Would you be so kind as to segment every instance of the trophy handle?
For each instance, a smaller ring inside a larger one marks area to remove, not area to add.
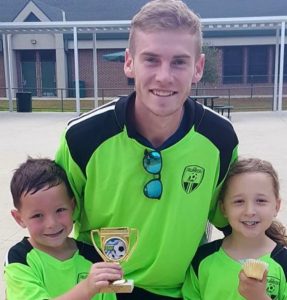
[[[131,234],[131,237],[133,233],[135,237],[135,241],[132,246],[129,250],[129,252],[125,258],[127,261],[135,249],[137,245],[138,241],[138,229],[136,228],[129,228],[129,230]],[[129,247],[131,243],[130,242],[129,240]]]
[[[92,229],[90,233],[92,242],[96,250],[103,260],[104,261],[106,261],[106,257],[100,248],[99,249],[96,243],[94,238],[94,234],[97,234],[100,239],[99,229],[98,231],[98,229],[94,229],[93,231]]]

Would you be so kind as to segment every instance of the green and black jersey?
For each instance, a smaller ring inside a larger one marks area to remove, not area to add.
[[[78,249],[74,255],[69,260],[61,261],[51,256],[46,253],[35,248],[30,244],[27,238],[26,238],[12,247],[8,252],[4,269],[4,277],[6,285],[6,294],[8,300],[35,300],[52,299],[63,294],[71,289],[78,283],[87,276],[93,263],[101,260],[92,246],[81,242],[76,241]],[[92,299],[97,300],[103,299],[100,293]],[[115,295],[109,294],[111,298],[104,298],[110,300],[115,299]]]
[[[216,300],[220,299],[229,300],[245,300],[238,292],[239,279],[238,276],[241,269],[242,263],[233,259],[227,255],[221,246],[223,240],[217,240],[208,244],[202,245],[198,250],[192,262],[190,269],[187,273],[186,279],[183,288],[183,292],[184,300]],[[282,300],[287,300],[287,249],[281,245],[277,245],[272,252],[261,257],[259,259],[267,263],[268,263],[268,270],[266,291],[271,299]]]
[[[135,132],[135,127],[126,115],[135,98],[135,93],[128,97],[123,97],[79,117],[69,123],[56,156],[56,161],[65,169],[77,199],[77,207],[75,213],[76,226],[75,231],[77,239],[90,243],[90,230],[103,227],[130,227],[137,228],[139,232],[138,245],[129,260],[123,264],[126,277],[135,280],[135,285],[156,294],[164,295],[177,298],[181,296],[181,288],[187,268],[197,249],[205,229],[207,219],[219,227],[227,224],[217,208],[216,197],[230,165],[237,157],[237,148],[238,140],[231,123],[226,119],[200,104],[189,99],[185,103],[185,114],[179,129],[159,150],[162,157],[162,168],[160,174],[163,190],[160,199],[148,199],[143,192],[145,184],[155,177],[143,168],[143,158],[146,149],[151,150],[146,140]]]

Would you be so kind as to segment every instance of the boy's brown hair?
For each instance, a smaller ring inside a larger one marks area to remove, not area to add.
[[[47,158],[39,158],[35,159],[28,156],[28,159],[17,168],[14,173],[10,183],[10,188],[13,200],[14,207],[20,210],[21,206],[21,196],[29,193],[33,194],[40,190],[44,188],[48,189],[52,187],[57,186],[63,183],[66,187],[67,192],[70,198],[73,199],[73,193],[64,170],[52,160]]]

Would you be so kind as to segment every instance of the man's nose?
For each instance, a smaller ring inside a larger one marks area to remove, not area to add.
[[[156,80],[162,83],[167,83],[171,81],[172,77],[172,71],[169,63],[162,63],[158,68],[156,74]]]

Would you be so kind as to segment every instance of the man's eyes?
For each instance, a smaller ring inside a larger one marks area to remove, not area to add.
[[[149,56],[151,57],[147,57],[146,56],[145,61],[150,63],[154,63],[158,61],[159,60],[155,57]]]
[[[176,66],[178,66],[185,65],[187,62],[185,60],[181,59],[178,59],[172,62],[172,64]]]
[[[182,66],[187,64],[187,61],[184,59],[176,59],[170,62],[171,66]],[[156,57],[152,56],[148,56],[147,58],[146,56],[144,60],[149,63],[160,63],[160,59]]]

